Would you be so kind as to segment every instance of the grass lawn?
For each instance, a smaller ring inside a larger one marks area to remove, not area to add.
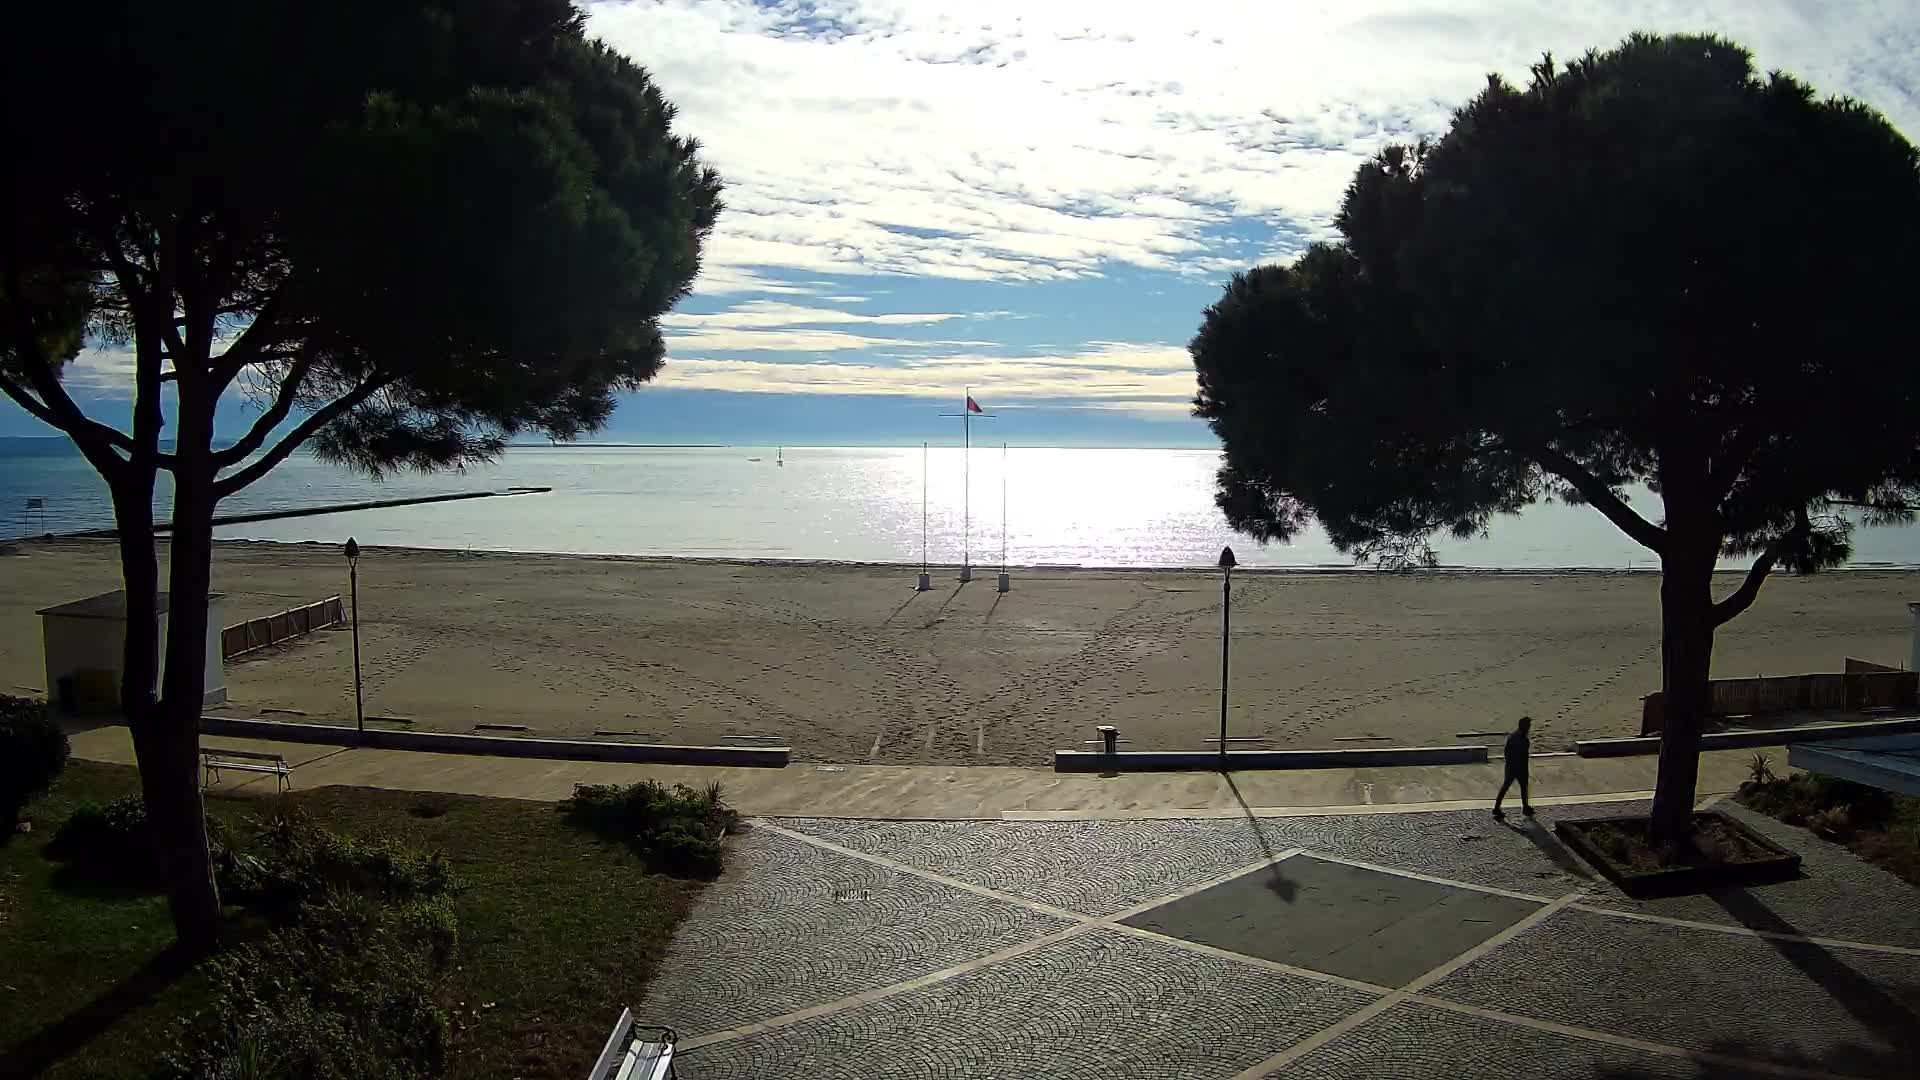
[[[565,822],[553,804],[336,786],[286,796],[323,826],[347,834],[385,833],[448,856],[462,879],[454,901],[461,941],[447,1004],[454,1025],[449,1077],[577,1078],[586,1072],[622,1006],[636,1002],[676,927],[701,885],[649,873],[623,846],[595,838]],[[138,791],[137,775],[131,768],[75,760],[49,795],[28,809],[36,829],[0,847],[0,1077],[141,1077],[162,1047],[171,1022],[201,1005],[207,991],[197,972],[170,961],[171,929],[163,897],[79,881],[42,851],[72,807]],[[208,811],[238,827],[265,807],[271,796],[210,796]]]

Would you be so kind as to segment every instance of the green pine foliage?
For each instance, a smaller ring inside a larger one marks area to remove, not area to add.
[[[53,783],[65,767],[70,751],[68,738],[40,700],[0,695],[0,844],[11,840],[24,807]]]

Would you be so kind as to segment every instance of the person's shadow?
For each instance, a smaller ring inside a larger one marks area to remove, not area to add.
[[[1511,817],[1499,819],[1499,823],[1508,829],[1523,836],[1537,848],[1562,872],[1581,880],[1593,880],[1593,874],[1584,863],[1553,836],[1549,829],[1533,817],[1521,816],[1518,823]]]

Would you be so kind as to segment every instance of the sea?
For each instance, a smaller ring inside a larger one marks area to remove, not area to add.
[[[770,560],[993,566],[1211,567],[1230,544],[1241,566],[1350,569],[1354,564],[1315,529],[1288,543],[1261,544],[1232,530],[1214,504],[1215,449],[1177,449],[665,446],[543,445],[512,446],[498,462],[453,473],[391,475],[377,481],[299,453],[219,509],[229,515],[451,493],[542,487],[548,492],[223,525],[219,538],[417,547],[443,549]],[[1443,568],[1651,570],[1652,557],[1588,507],[1543,504],[1495,521],[1483,537],[1434,541]],[[106,489],[85,461],[62,440],[0,440],[0,536],[60,534],[112,526]],[[1874,527],[1855,532],[1855,567],[1920,565],[1920,527]],[[1640,491],[1634,503],[1657,518],[1658,498]],[[170,501],[164,475],[156,502],[163,519]]]

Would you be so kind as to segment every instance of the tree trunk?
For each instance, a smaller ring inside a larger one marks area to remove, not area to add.
[[[1691,834],[1691,821],[1696,795],[1701,735],[1709,710],[1709,684],[1714,626],[1712,608],[1711,576],[1718,544],[1676,544],[1663,559],[1662,586],[1662,687],[1664,711],[1652,821],[1653,842],[1664,847],[1686,842]]]
[[[170,550],[169,603],[166,657],[155,724],[151,724],[147,742],[159,768],[150,769],[142,757],[143,788],[164,863],[170,908],[181,943],[196,950],[211,947],[216,941],[221,915],[220,899],[211,864],[200,784],[198,728],[203,706],[211,567],[212,471],[209,459],[211,416],[184,399],[180,409]]]
[[[154,471],[133,469],[110,488],[126,599],[126,618],[120,693],[121,711],[135,737],[137,757],[140,729],[151,721],[158,678],[159,640],[157,621],[157,599],[159,576],[153,526],[152,506]]]

